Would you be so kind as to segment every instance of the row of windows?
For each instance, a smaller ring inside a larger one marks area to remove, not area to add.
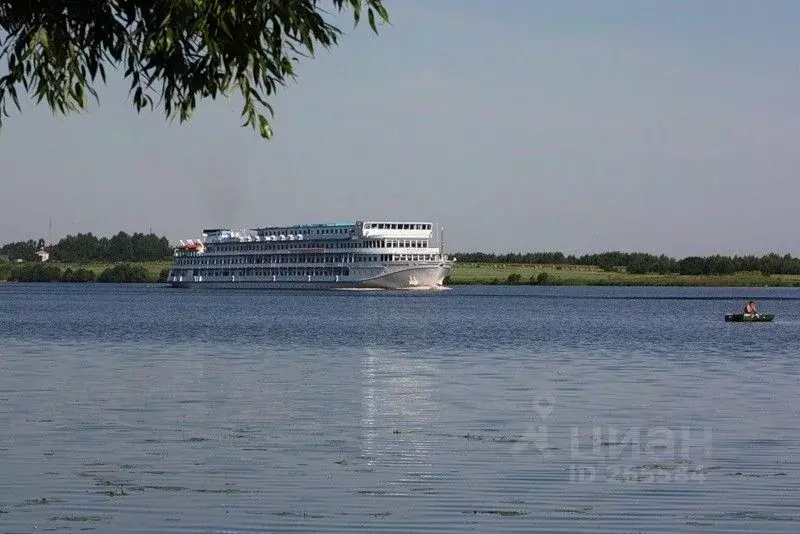
[[[349,276],[349,268],[326,267],[324,268],[279,268],[257,269],[194,269],[191,275],[199,277],[226,277],[235,276],[239,277],[290,276]],[[172,270],[172,277],[178,277],[189,276],[189,270],[177,269]]]
[[[185,257],[180,257],[175,260],[175,265],[197,265],[204,266],[209,265],[256,264],[297,264],[320,263],[345,263],[401,261],[438,261],[439,256],[435,254],[403,254],[359,255],[314,254],[310,255],[247,255],[220,257],[201,256],[197,258]]]
[[[299,242],[268,244],[251,244],[223,245],[209,244],[206,252],[246,252],[301,249],[314,248],[339,249],[376,248],[428,248],[429,240],[389,239],[376,240],[333,242],[311,242],[305,241]],[[189,252],[185,255],[196,255],[195,253]]]
[[[428,248],[428,240],[371,240],[363,242],[364,244],[363,248]]]
[[[410,261],[414,262],[427,261],[439,261],[440,258],[439,255],[427,255],[405,254],[397,254],[395,255],[381,255],[381,261],[393,262],[400,261]]]
[[[316,229],[308,233],[321,235],[342,234],[349,234],[351,229],[352,228],[325,228],[321,229]]]
[[[266,229],[258,230],[257,232],[259,236],[276,236],[292,234],[311,235],[345,235],[350,234],[354,227],[338,227],[336,228],[319,228],[315,229],[305,228],[292,228]]]
[[[377,256],[342,254],[288,254],[284,255],[242,255],[218,257],[210,256],[202,256],[195,258],[178,258],[175,263],[180,264],[205,265],[248,264],[267,264],[290,263],[350,263],[368,261],[378,261],[366,258],[377,258]]]
[[[364,223],[364,229],[380,229],[403,230],[429,230],[432,228],[432,224],[419,223]]]

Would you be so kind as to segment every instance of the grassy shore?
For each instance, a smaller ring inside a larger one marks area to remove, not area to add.
[[[74,271],[78,269],[86,269],[92,271],[98,277],[102,272],[108,268],[113,268],[121,263],[93,263],[69,263],[53,262],[47,264],[59,267],[64,272],[68,267]],[[163,269],[168,269],[172,263],[171,259],[166,261],[141,262],[129,263],[129,264],[143,267],[153,278],[157,278]]]
[[[766,276],[759,272],[742,272],[729,275],[705,275],[651,274],[630,274],[623,271],[605,271],[597,267],[564,265],[565,266],[516,264],[456,263],[449,281],[449,285],[504,284],[508,283],[550,285],[591,285],[614,286],[696,286],[739,287],[800,287],[800,275],[776,275]]]

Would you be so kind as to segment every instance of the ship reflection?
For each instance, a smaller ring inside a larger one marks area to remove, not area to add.
[[[436,439],[429,432],[439,418],[439,408],[433,397],[434,388],[438,382],[438,369],[429,363],[402,353],[382,348],[366,348],[361,368],[363,389],[362,401],[363,409],[361,451],[364,458],[369,464],[391,462],[427,463]]]

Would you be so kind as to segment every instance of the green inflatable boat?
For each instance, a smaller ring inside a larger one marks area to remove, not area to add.
[[[772,314],[757,314],[753,315],[737,314],[725,314],[725,322],[771,322],[774,317]]]

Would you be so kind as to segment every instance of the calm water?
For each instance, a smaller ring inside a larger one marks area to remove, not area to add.
[[[0,284],[0,532],[66,531],[131,532],[395,531],[706,532],[800,532],[800,290],[472,287],[434,293],[348,292],[302,293],[177,291],[155,286]],[[752,297],[777,319],[772,324],[728,324],[722,318]]]

